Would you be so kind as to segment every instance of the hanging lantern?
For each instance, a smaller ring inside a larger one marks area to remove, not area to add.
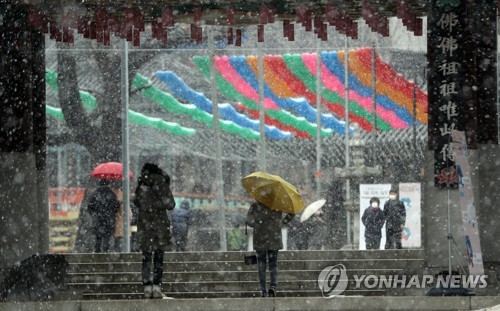
[[[168,27],[174,27],[174,18],[173,11],[171,8],[167,8],[162,11],[162,25],[163,29],[166,29]]]
[[[160,39],[159,30],[159,24],[157,20],[156,19],[151,22],[151,28],[152,38],[159,40]]]
[[[305,14],[304,26],[306,31],[311,31],[312,29],[312,16],[310,11],[308,9]]]
[[[231,26],[234,25],[235,20],[234,17],[234,8],[232,6],[228,6],[226,14],[227,14],[227,24]]]
[[[264,25],[258,25],[258,42],[264,42]]]
[[[296,14],[296,22],[300,24],[305,25],[305,18],[306,10],[303,6],[299,6],[295,8]]]
[[[242,40],[242,31],[241,29],[237,29],[236,32],[236,39],[235,46],[241,46]]]
[[[362,6],[362,14],[367,24],[374,32],[378,32],[383,36],[389,36],[389,22],[387,18],[378,14],[373,8],[368,0],[364,0]]]
[[[202,41],[203,29],[201,26],[196,26],[196,42],[197,44],[201,44],[203,40]]]
[[[130,42],[133,40],[133,34],[134,16],[133,9],[127,8],[125,10],[125,17],[123,23],[123,28],[122,35],[123,33],[125,39]]]
[[[132,23],[133,21],[133,45],[136,46],[140,46],[140,34],[142,30],[143,32],[145,28],[143,19],[141,11],[137,9],[134,9],[133,12]]]
[[[234,40],[233,31],[233,27],[228,27],[227,32],[227,43],[230,45],[232,45]]]
[[[283,36],[287,38],[289,37],[289,29],[290,21],[288,20],[284,20],[283,23]]]
[[[288,41],[294,41],[294,24],[292,23],[291,22],[288,26]]]
[[[415,28],[414,35],[417,36],[422,36],[423,34],[423,19],[421,18],[416,18],[415,23]]]
[[[193,12],[193,22],[191,25],[191,39],[196,41],[197,45],[202,43],[202,29],[201,24],[202,12],[201,8],[195,8]]]
[[[168,33],[166,29],[162,29],[160,30],[161,32],[161,42],[166,46],[168,43]]]
[[[323,41],[327,41],[328,39],[328,31],[327,24],[325,23],[321,23],[321,34],[320,39]]]
[[[276,12],[274,11],[276,11],[274,7],[269,7],[268,10],[268,23],[273,23],[275,22],[275,18]]]
[[[260,8],[259,14],[260,20],[259,24],[264,25],[268,23],[268,16],[269,12],[267,7],[266,5],[262,5]]]

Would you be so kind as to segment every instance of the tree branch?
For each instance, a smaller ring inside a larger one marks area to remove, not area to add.
[[[85,145],[88,143],[88,137],[91,136],[94,131],[91,125],[90,119],[87,116],[86,111],[80,98],[78,84],[76,62],[74,56],[70,55],[63,50],[59,50],[57,54],[58,66],[58,93],[60,105],[65,119],[68,126],[72,131],[78,143]]]
[[[48,138],[47,141],[47,145],[52,147],[53,146],[61,146],[65,145],[74,141],[75,139],[74,135],[68,132],[63,132],[61,133],[54,134],[50,133],[47,133]]]

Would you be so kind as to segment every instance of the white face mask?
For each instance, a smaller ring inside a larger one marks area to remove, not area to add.
[[[396,195],[389,195],[389,199],[391,200],[395,200],[396,199]]]
[[[372,202],[371,205],[371,207],[376,208],[378,207],[378,203],[374,202]]]

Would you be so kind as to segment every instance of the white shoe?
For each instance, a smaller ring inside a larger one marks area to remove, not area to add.
[[[145,285],[144,288],[144,298],[148,299],[151,298],[152,298],[153,294],[153,286],[151,285]]]
[[[163,298],[163,296],[161,292],[161,288],[160,285],[153,285],[152,294],[153,298]]]

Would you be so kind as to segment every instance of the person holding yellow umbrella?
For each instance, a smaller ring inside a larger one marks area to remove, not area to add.
[[[259,272],[259,283],[262,297],[276,297],[277,277],[278,272],[277,267],[277,261],[278,251],[283,248],[281,228],[288,223],[305,207],[302,199],[295,186],[282,179],[281,177],[263,172],[255,172],[243,178],[242,183],[248,192],[250,196],[256,200],[250,207],[247,216],[247,224],[254,229],[254,236],[253,245],[256,252]],[[267,291],[266,277],[267,262],[269,263],[270,277],[270,287]]]

